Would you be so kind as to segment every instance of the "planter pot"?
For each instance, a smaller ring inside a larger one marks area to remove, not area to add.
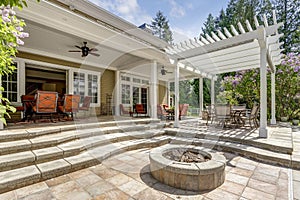
[[[292,120],[292,122],[294,126],[298,126],[299,122],[299,120],[294,120],[296,119]]]
[[[288,117],[281,117],[281,121],[283,122],[287,122],[288,121]]]

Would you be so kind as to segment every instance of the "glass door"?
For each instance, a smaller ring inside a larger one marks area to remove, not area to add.
[[[147,107],[148,101],[148,88],[141,88],[141,104],[143,104],[144,110],[148,111],[146,110],[148,110],[148,105]]]
[[[138,87],[133,86],[132,91],[132,101],[133,111],[135,108],[135,104],[141,103],[140,102],[140,88]]]

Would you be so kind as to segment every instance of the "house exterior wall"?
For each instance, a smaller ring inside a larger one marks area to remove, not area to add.
[[[105,114],[110,114],[111,111],[112,111],[114,104],[113,100],[113,96],[115,85],[115,71],[109,70],[105,70],[102,75],[101,77],[100,86],[101,84],[100,90],[101,106],[102,107],[97,110],[96,109],[96,113]],[[109,110],[110,108],[111,110]]]
[[[164,81],[159,81],[158,92],[158,104],[168,104],[168,97],[167,99],[168,95],[167,93],[166,82]]]

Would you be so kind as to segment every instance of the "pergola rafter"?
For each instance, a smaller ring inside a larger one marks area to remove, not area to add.
[[[277,23],[275,12],[273,10],[273,23],[269,24],[266,14],[262,18],[263,24],[260,25],[256,15],[254,18],[255,27],[252,27],[248,20],[245,21],[246,27],[243,26],[242,23],[238,22],[237,27],[231,25],[229,31],[226,27],[222,30],[217,30],[208,34],[202,35],[198,38],[190,39],[173,46],[166,48],[165,50],[169,56],[176,60],[176,65],[178,69],[183,68],[199,75],[199,77],[206,77],[215,80],[217,74],[228,72],[237,71],[255,68],[259,68],[261,76],[261,95],[260,99],[261,103],[260,118],[261,122],[260,127],[260,137],[267,137],[266,122],[267,118],[266,111],[266,82],[267,66],[269,66],[273,76],[275,76],[276,66],[281,60],[281,51],[280,46],[283,44],[278,41],[282,34],[278,34],[278,28],[284,24],[282,23]],[[275,106],[275,98],[273,93],[272,95],[272,121],[274,122],[275,116],[274,112]],[[179,70],[175,69],[175,85],[177,84],[178,76]],[[275,87],[274,77],[272,77],[272,88]],[[178,107],[179,102],[178,97],[174,105]],[[175,127],[179,124],[178,120],[175,120]],[[213,87],[211,89],[212,96],[214,94]],[[211,102],[215,102],[213,98]]]

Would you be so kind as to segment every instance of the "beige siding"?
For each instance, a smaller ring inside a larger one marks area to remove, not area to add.
[[[105,114],[107,114],[108,104],[107,100],[108,101],[111,101],[112,106],[114,106],[113,103],[113,97],[111,100],[109,100],[107,95],[112,95],[112,98],[115,86],[115,72],[111,70],[106,70],[102,73],[101,80],[101,101],[101,108],[100,113]]]
[[[158,97],[158,104],[166,104],[168,103],[167,98],[166,86],[166,82],[164,81],[159,81],[159,85],[158,88],[159,92]]]

